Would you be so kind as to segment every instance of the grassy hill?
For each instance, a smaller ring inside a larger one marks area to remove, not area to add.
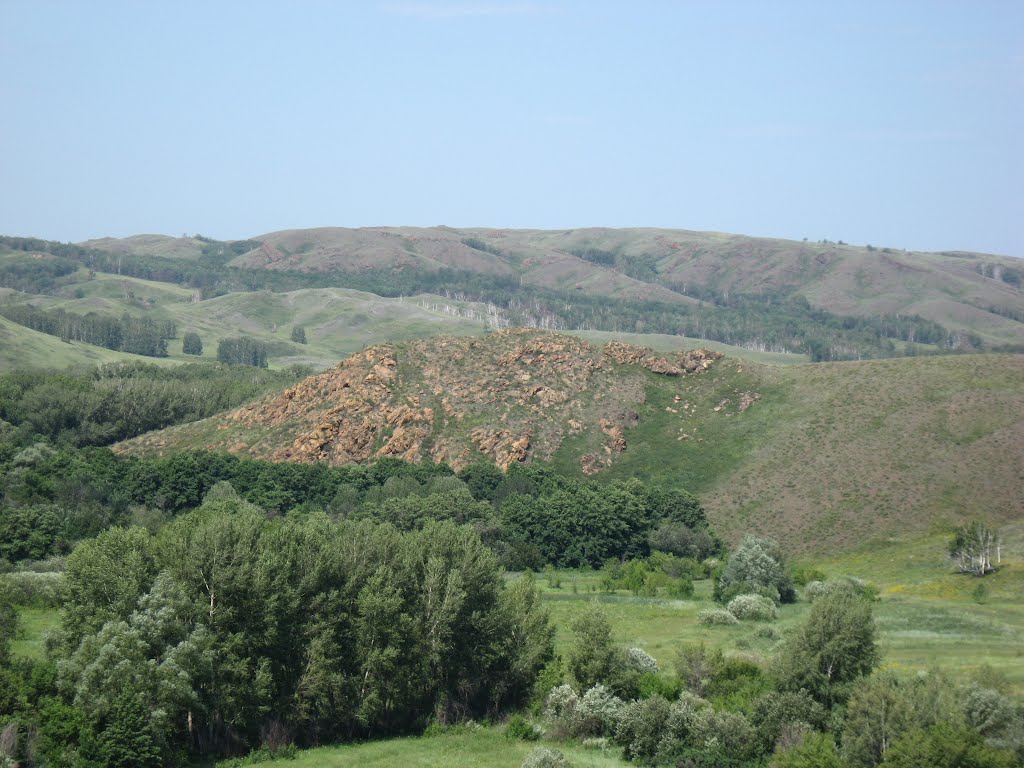
[[[823,552],[848,549],[866,541],[911,532],[921,533],[967,516],[1016,520],[1024,503],[1024,455],[1018,450],[1024,436],[1024,356],[961,356],[776,367],[728,357],[655,353],[624,344],[593,344],[574,336],[515,330],[476,338],[441,338],[372,347],[282,393],[215,418],[143,436],[120,446],[122,451],[161,452],[200,447],[284,461],[367,462],[383,456],[465,465],[481,458],[506,466],[516,461],[547,460],[569,474],[589,473],[600,478],[633,477],[683,486],[702,496],[716,527],[731,539],[748,530],[777,536],[792,551]]]
[[[75,282],[69,282],[50,295],[21,294],[3,288],[0,300],[12,303],[28,302],[43,308],[61,308],[76,315],[95,312],[116,317],[125,314],[175,322],[179,335],[167,345],[172,359],[195,361],[196,357],[182,355],[182,337],[187,330],[197,331],[205,344],[201,359],[215,359],[218,339],[243,335],[268,343],[271,365],[309,364],[321,369],[333,366],[340,359],[371,344],[419,338],[440,333],[454,335],[481,335],[486,321],[495,322],[488,306],[429,294],[391,299],[360,291],[341,288],[303,289],[285,292],[258,291],[233,293],[202,300],[195,290],[173,284],[99,272],[88,274],[83,271]],[[678,336],[595,332],[580,332],[588,338],[633,340],[666,351],[702,345],[739,356],[781,364],[806,361],[805,355],[769,353]],[[22,340],[19,355],[37,365],[53,356],[49,352],[60,340],[24,329],[4,320]],[[304,327],[308,344],[302,345],[291,342],[291,331],[296,325]],[[111,351],[78,343],[81,348],[91,349],[96,360],[106,360]],[[19,357],[13,354],[6,360],[0,356],[0,370],[17,365]],[[24,352],[38,342],[39,354]],[[64,367],[63,357],[53,364]],[[69,358],[67,365],[79,359]]]
[[[230,266],[274,271],[328,274],[410,270],[428,273],[445,269],[494,278],[514,278],[520,285],[575,295],[697,306],[702,302],[729,307],[741,296],[760,302],[799,296],[813,306],[841,316],[866,318],[885,314],[918,315],[954,331],[975,334],[987,345],[1024,344],[1024,263],[1016,258],[969,252],[918,253],[890,247],[857,246],[828,242],[813,243],[684,230],[590,228],[558,231],[388,227],[354,229],[328,228],[274,232],[261,235],[226,253]],[[159,255],[171,258],[198,258],[205,241],[141,236],[122,240],[89,241],[88,245],[127,254]]]
[[[0,372],[18,368],[65,368],[69,366],[94,365],[112,362],[132,361],[163,362],[163,360],[115,351],[79,342],[65,342],[59,338],[38,332],[12,322],[0,316]]]

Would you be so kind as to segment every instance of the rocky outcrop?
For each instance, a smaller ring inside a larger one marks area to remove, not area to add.
[[[671,376],[678,376],[689,373],[698,373],[710,368],[713,362],[721,358],[724,354],[703,348],[674,355],[674,363],[665,357],[659,357],[650,349],[611,340],[605,347],[604,354],[616,362],[625,365],[638,365],[659,374]]]
[[[384,457],[396,457],[411,461],[446,461],[458,468],[485,457],[503,468],[535,458],[551,459],[567,435],[586,440],[590,430],[596,437],[583,460],[584,472],[593,473],[609,466],[627,446],[627,432],[637,424],[648,380],[639,368],[672,378],[705,370],[721,355],[703,350],[658,357],[649,349],[613,342],[599,348],[578,337],[518,329],[477,337],[446,337],[372,346],[347,358],[332,369],[306,379],[279,394],[222,415],[209,429],[213,436],[208,447],[280,461],[323,462],[332,465],[367,462]]]

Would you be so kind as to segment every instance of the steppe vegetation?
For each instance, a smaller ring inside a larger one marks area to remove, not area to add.
[[[148,236],[75,245],[0,237],[0,399],[0,766],[379,765],[790,767],[1018,766],[1024,758],[1024,531],[1021,527],[1024,411],[1020,272],[1012,260],[981,254],[933,254],[667,230],[500,231],[444,228],[282,231],[239,242]]]

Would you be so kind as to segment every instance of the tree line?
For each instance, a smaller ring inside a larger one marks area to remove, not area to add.
[[[0,237],[0,245],[11,249],[46,252],[81,263],[91,269],[192,286],[209,297],[235,291],[271,290],[282,291],[321,287],[346,287],[391,297],[430,293],[445,295],[457,293],[462,300],[491,303],[505,311],[511,324],[550,328],[682,335],[779,351],[803,352],[818,361],[897,356],[894,340],[935,346],[942,351],[983,350],[983,341],[976,335],[949,331],[941,325],[917,316],[892,315],[861,317],[840,316],[810,305],[804,297],[784,291],[747,294],[690,286],[664,286],[703,301],[701,305],[621,299],[522,285],[518,277],[485,275],[466,270],[447,269],[429,270],[411,266],[395,269],[373,269],[319,273],[229,267],[223,264],[232,244],[206,243],[221,256],[190,261],[148,256],[125,256],[75,245],[23,238]],[[624,274],[660,284],[660,278],[639,256],[623,264]],[[592,250],[579,252],[589,260],[604,264],[616,255]],[[470,247],[486,245],[469,239]]]
[[[62,371],[33,370],[11,372],[0,376],[0,431],[4,448],[9,451],[30,446],[39,441],[72,446],[105,445],[152,430],[203,418],[235,406],[266,392],[288,386],[311,372],[301,367],[278,371],[244,369],[214,364],[188,364],[170,367],[141,363],[115,363],[94,368]]]
[[[606,561],[646,557],[656,549],[696,563],[722,551],[723,544],[710,529],[701,503],[683,490],[648,485],[636,480],[614,481],[605,486],[565,477],[540,464],[513,466],[506,475],[492,465],[473,465],[456,474],[448,465],[422,465],[387,459],[368,465],[277,464],[225,454],[193,451],[157,458],[119,457],[102,448],[56,450],[39,444],[0,453],[0,474],[5,492],[0,508],[0,533],[6,541],[0,553],[12,561],[66,554],[76,542],[112,525],[141,524],[154,529],[199,506],[216,485],[228,482],[244,500],[279,515],[313,511],[326,513],[333,519],[364,520],[389,524],[403,531],[414,531],[439,522],[470,525],[506,568],[539,570],[547,565],[599,567]]]
[[[306,745],[421,731],[429,722],[491,717],[525,703],[538,672],[551,657],[553,632],[530,581],[505,586],[497,561],[471,529],[441,522],[405,534],[388,525],[331,521],[321,513],[273,519],[227,490],[215,490],[201,507],[175,520],[154,536],[141,528],[113,528],[78,546],[66,563],[61,628],[48,661],[0,670],[0,725],[11,757],[38,765],[153,766],[185,764],[197,758],[243,753],[258,746]]]
[[[153,357],[167,357],[167,340],[178,336],[174,321],[161,321],[146,317],[136,318],[125,313],[119,318],[93,312],[84,315],[68,312],[61,308],[47,310],[35,307],[30,304],[0,304],[0,314],[14,322],[40,332],[55,336],[65,341],[78,341],[124,352]]]

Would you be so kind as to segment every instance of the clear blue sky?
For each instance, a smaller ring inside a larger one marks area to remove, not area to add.
[[[973,249],[1024,256],[1024,7],[1018,0],[804,2],[732,1],[604,2],[425,0],[366,2],[65,2],[0,0],[0,105],[0,232],[67,240],[150,232],[240,238],[278,229],[315,226],[428,225],[560,228],[588,226],[662,226],[920,249]]]

